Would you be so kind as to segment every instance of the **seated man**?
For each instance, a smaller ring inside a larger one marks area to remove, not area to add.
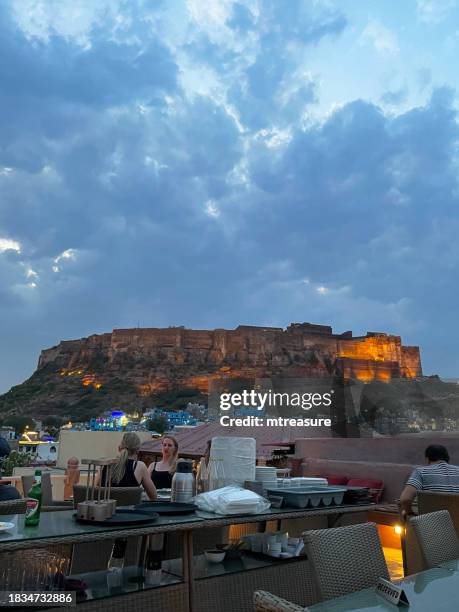
[[[402,516],[413,514],[412,509],[412,503],[418,491],[423,490],[430,491],[459,493],[459,466],[449,464],[449,454],[446,448],[441,445],[429,445],[425,451],[425,457],[428,465],[424,467],[415,468],[408,480],[400,496],[400,500]]]

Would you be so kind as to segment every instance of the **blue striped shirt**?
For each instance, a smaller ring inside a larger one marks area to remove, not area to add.
[[[422,490],[444,492],[452,492],[459,493],[459,466],[449,464],[444,461],[438,462],[422,467],[417,468],[413,471],[406,484],[412,486],[418,490]]]

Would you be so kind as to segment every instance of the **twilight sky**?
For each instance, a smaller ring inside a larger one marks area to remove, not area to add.
[[[240,324],[287,326],[292,321],[331,324],[336,332],[385,331],[401,335],[405,344],[420,344],[425,372],[459,377],[459,281],[458,104],[459,0],[438,0],[98,0],[2,0],[0,10],[0,393],[25,379],[34,371],[40,350],[67,339],[108,331],[115,327],[183,325],[196,328],[234,327]]]

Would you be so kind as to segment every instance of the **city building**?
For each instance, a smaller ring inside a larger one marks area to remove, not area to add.
[[[40,440],[38,432],[32,431],[27,431],[19,438],[18,449],[20,452],[29,453],[33,456],[35,461],[40,462],[53,462],[57,461],[59,442],[50,437]]]

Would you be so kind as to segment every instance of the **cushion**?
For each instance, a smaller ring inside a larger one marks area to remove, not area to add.
[[[328,479],[327,480],[329,485],[347,485],[348,483],[348,478],[347,476],[339,475],[327,475],[321,474],[323,475],[317,475],[317,477],[324,478]]]

